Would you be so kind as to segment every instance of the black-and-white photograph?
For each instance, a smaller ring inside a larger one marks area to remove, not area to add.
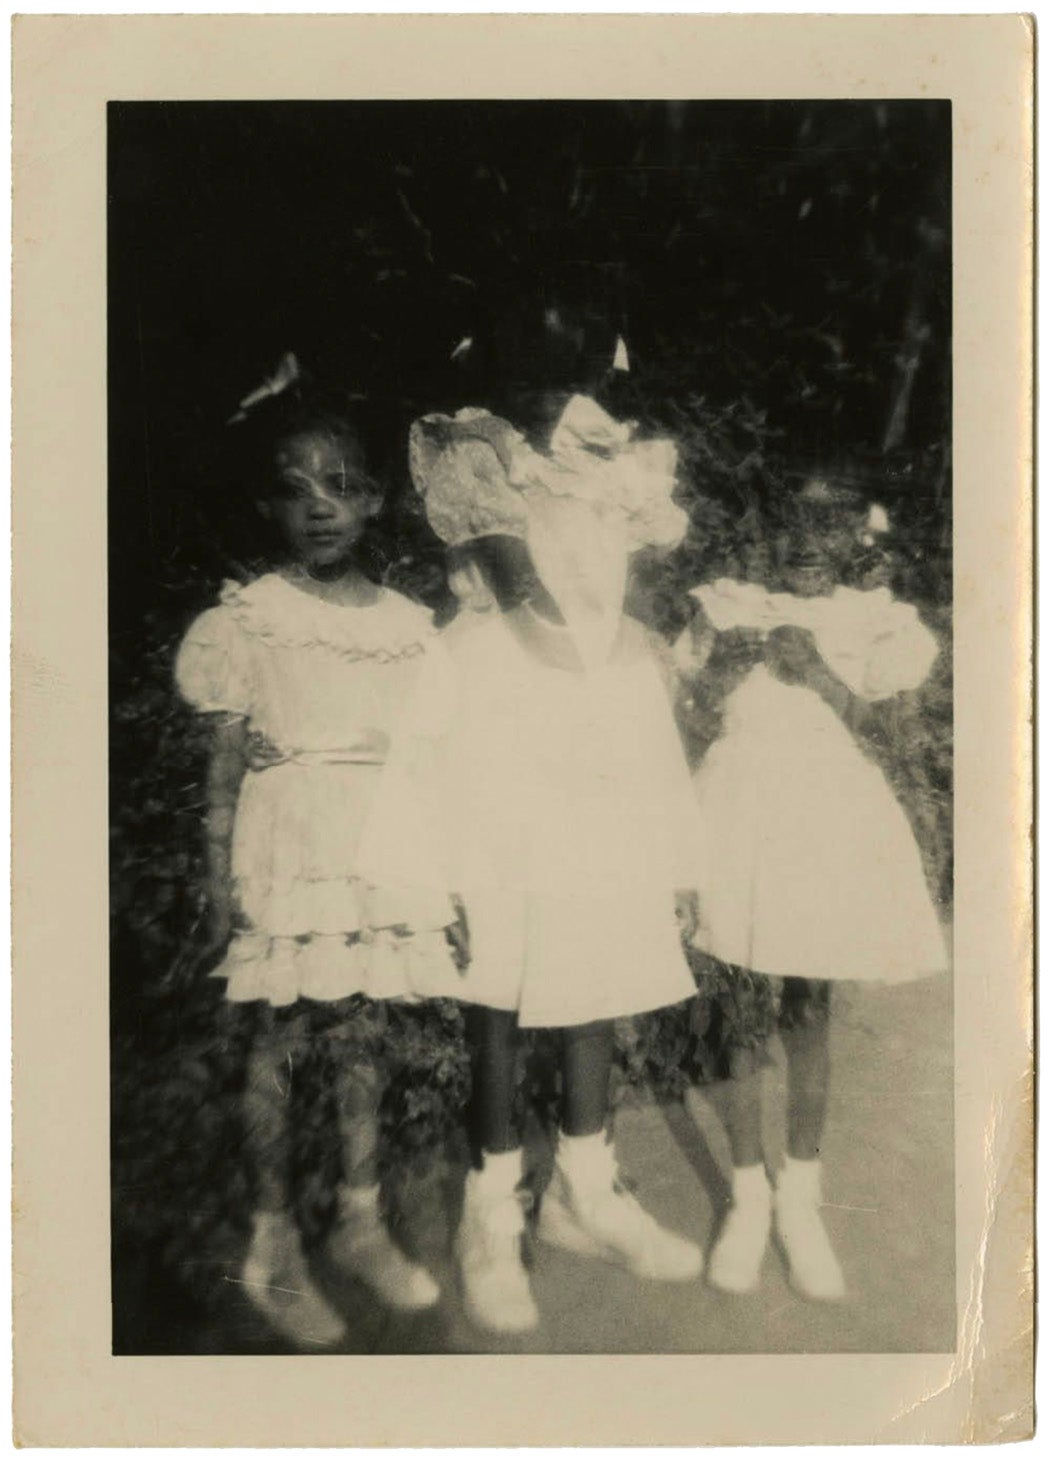
[[[944,1353],[956,1349],[953,1007],[952,374],[951,104],[898,100],[110,102],[108,184],[112,1349],[116,1355]]]

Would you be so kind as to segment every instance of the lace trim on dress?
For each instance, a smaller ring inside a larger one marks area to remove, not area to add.
[[[220,599],[245,633],[272,646],[299,648],[324,647],[351,661],[366,659],[387,662],[421,654],[436,633],[426,609],[385,588],[374,604],[356,607],[332,603],[297,588],[275,572],[246,585],[228,580],[221,589]]]

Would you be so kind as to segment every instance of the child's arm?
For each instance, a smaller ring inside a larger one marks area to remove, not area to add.
[[[232,873],[232,836],[238,796],[247,765],[248,751],[248,732],[246,719],[216,716],[207,771],[205,820],[206,932],[201,961],[220,956],[229,941],[237,916]]]
[[[229,940],[236,917],[231,863],[234,819],[239,791],[249,760],[249,726],[254,700],[252,665],[243,634],[226,606],[206,610],[191,626],[177,652],[174,667],[175,682],[183,699],[204,717],[211,735],[205,787],[204,844],[205,855],[206,931],[201,960],[221,954]]]
[[[694,762],[722,732],[722,712],[725,701],[762,659],[762,638],[757,631],[741,628],[717,632],[699,605],[693,619],[676,645],[675,656],[681,675],[677,708],[678,721]],[[692,653],[686,648],[691,641]]]
[[[691,619],[672,649],[673,660],[685,679],[699,680],[698,688],[711,703],[719,702],[727,696],[761,659],[760,647],[763,635],[756,630],[736,626],[720,631],[714,627],[701,605],[697,603]]]
[[[667,694],[667,705],[661,710],[658,704],[652,720],[652,740],[646,743],[648,764],[654,772],[653,793],[665,806],[664,824],[674,843],[674,909],[683,943],[693,945],[701,927],[701,911],[697,889],[706,853],[706,842],[698,818],[690,779],[683,732],[676,722],[682,688],[678,667],[687,669],[690,657],[683,663],[655,634],[649,633],[648,638],[654,662]]]

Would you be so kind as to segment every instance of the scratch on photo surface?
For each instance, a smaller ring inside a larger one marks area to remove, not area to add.
[[[244,1280],[224,1275],[223,1280],[227,1283],[299,1296],[304,1296],[304,1292],[294,1288],[286,1288],[266,1282]]]

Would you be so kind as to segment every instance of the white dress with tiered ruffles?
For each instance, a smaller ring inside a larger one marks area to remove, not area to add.
[[[333,605],[274,573],[245,586],[227,583],[218,604],[191,624],[177,656],[176,679],[183,697],[200,712],[241,717],[280,754],[279,762],[248,770],[241,786],[233,831],[232,868],[237,903],[247,927],[235,934],[225,960],[214,975],[226,978],[228,999],[286,1006],[300,997],[328,1001],[360,993],[380,999],[425,995],[431,980],[446,981],[449,950],[443,928],[451,918],[447,897],[396,894],[361,877],[357,867],[358,842],[383,774],[390,738],[435,636],[426,610],[391,590],[381,589],[372,605]]]
[[[700,889],[705,949],[722,961],[776,976],[897,983],[940,971],[948,966],[945,938],[926,883],[918,846],[904,813],[881,769],[863,753],[833,709],[809,687],[784,684],[758,665],[725,701],[723,733],[693,776],[697,803],[712,848],[702,868]],[[873,702],[919,687],[930,672],[939,646],[912,606],[895,601],[887,589],[861,591],[841,587],[828,598],[796,598],[726,581],[695,592],[716,629],[747,627],[765,631],[785,623],[809,629],[824,660],[855,695]]]

